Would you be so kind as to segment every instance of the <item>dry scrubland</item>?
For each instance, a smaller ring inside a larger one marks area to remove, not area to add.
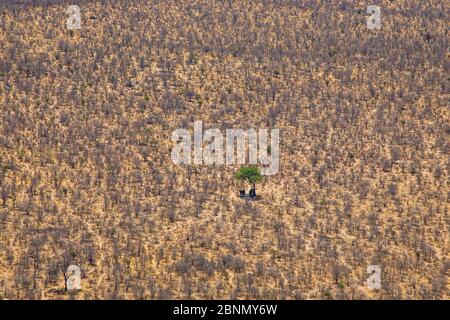
[[[448,299],[449,253],[449,196],[448,21],[448,1],[382,1],[349,3],[345,1],[195,1],[74,1],[41,5],[1,5],[0,15],[0,299],[80,299],[253,298],[270,299]],[[191,127],[195,119],[217,128],[280,128],[281,171],[258,185],[261,201],[240,200],[236,192],[244,186],[233,178],[238,166],[175,166],[170,158],[172,130]],[[71,261],[82,268],[82,290],[76,295],[65,294],[62,270]],[[78,3],[82,10],[82,30],[70,32],[66,29],[66,5]],[[366,268],[373,263],[382,266],[382,289],[374,292],[366,288]],[[375,3],[382,7],[382,29],[370,31],[366,26],[366,6]]]

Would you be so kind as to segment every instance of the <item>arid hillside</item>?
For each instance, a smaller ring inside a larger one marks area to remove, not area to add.
[[[415,0],[383,1],[275,0],[0,1],[0,299],[449,299],[449,169],[450,137],[448,25],[449,1]],[[193,121],[203,121],[204,128],[280,129],[280,166],[278,174],[266,177],[257,186],[258,200],[240,199],[239,190],[249,186],[234,179],[239,165],[177,165],[171,160],[172,132],[178,128],[193,130]],[[66,293],[64,273],[70,263],[81,268],[81,291]],[[381,7],[381,29],[367,28],[367,6],[373,4]],[[381,287],[376,290],[367,287],[367,268],[372,265],[381,267]],[[80,6],[81,29],[67,30],[68,5]]]

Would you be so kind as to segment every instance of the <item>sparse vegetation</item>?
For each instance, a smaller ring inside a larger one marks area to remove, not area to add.
[[[448,205],[449,188],[448,27],[448,1],[414,0],[376,1],[382,8],[382,30],[367,30],[366,2],[315,0],[255,0],[225,1],[193,0],[39,1],[1,1],[0,28],[0,299],[68,299],[62,271],[69,262],[82,268],[82,288],[75,299],[220,299],[448,299],[449,252]],[[172,130],[187,127],[199,119],[215,128],[280,128],[280,172],[258,183],[261,201],[244,201],[235,195],[241,183],[234,177],[240,166],[175,165],[170,158]],[[66,30],[67,5],[81,5],[82,30]],[[382,265],[382,289],[367,290],[367,265]]]

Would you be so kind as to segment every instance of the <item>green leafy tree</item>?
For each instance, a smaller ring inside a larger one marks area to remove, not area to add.
[[[236,172],[236,177],[237,179],[246,181],[251,184],[256,193],[256,182],[261,181],[262,181],[263,177],[261,174],[260,169],[256,166],[248,166],[244,167],[241,167],[237,173]]]

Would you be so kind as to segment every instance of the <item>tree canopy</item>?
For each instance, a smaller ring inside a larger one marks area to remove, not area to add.
[[[256,182],[261,181],[262,181],[263,177],[261,174],[260,169],[256,166],[253,165],[249,166],[241,167],[237,173],[236,174],[236,178],[240,180],[244,180],[248,182],[255,188],[255,186]]]

